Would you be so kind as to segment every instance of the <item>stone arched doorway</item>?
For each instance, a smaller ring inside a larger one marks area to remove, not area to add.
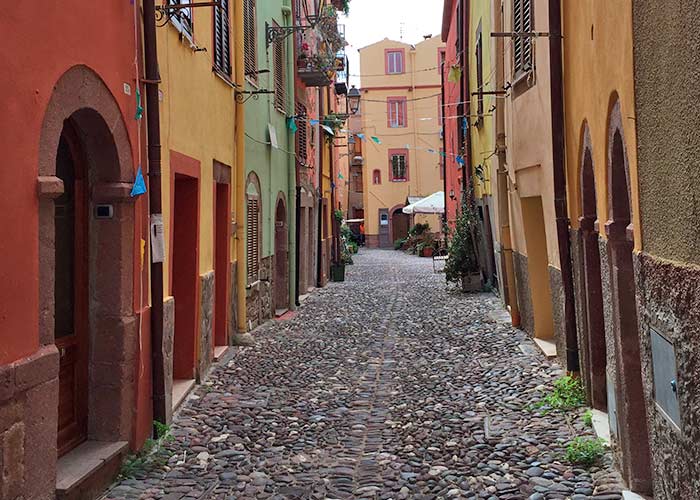
[[[404,214],[402,210],[403,207],[395,207],[391,213],[391,244],[398,240],[406,238],[408,236],[408,232],[410,225],[410,217],[408,214]]]
[[[56,84],[42,124],[39,158],[39,263],[40,327],[42,344],[56,343],[60,356],[57,450],[60,456],[87,440],[104,442],[129,441],[131,434],[135,387],[135,357],[138,351],[138,324],[133,311],[134,241],[134,206],[129,195],[134,176],[134,168],[128,136],[120,111],[111,93],[95,73],[85,66],[76,66],[65,73]]]
[[[584,377],[592,407],[607,412],[606,371],[606,342],[602,290],[599,236],[597,221],[597,201],[591,140],[588,125],[585,123],[582,137],[582,150],[580,180],[580,198],[582,211],[579,219],[582,257],[581,263],[583,313],[583,345],[585,360]]]
[[[633,265],[634,228],[632,222],[629,167],[623,129],[620,101],[615,99],[610,114],[608,130],[608,189],[609,219],[605,227],[608,238],[608,255],[610,270],[610,284],[616,367],[616,402],[619,443],[622,453],[622,468],[624,477],[631,488],[641,493],[651,493],[651,478],[649,440],[641,368],[640,343],[637,318],[635,280]]]
[[[275,261],[274,288],[274,306],[276,312],[282,312],[289,308],[289,282],[288,237],[287,209],[284,198],[281,194],[278,198],[275,213],[275,233],[274,242],[275,250],[274,257]]]

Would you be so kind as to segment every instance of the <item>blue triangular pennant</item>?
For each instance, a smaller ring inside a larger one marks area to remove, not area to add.
[[[315,119],[310,119],[309,122],[310,125],[313,126],[318,125],[320,123],[319,120]]]
[[[462,156],[461,155],[457,155],[456,158],[456,162],[461,165],[464,165],[465,162]]]
[[[291,118],[288,118],[288,127],[290,131],[294,134],[298,131],[298,127],[294,118],[293,117],[289,117]]]
[[[139,166],[137,171],[136,176],[130,195],[131,197],[135,197],[146,193],[147,191],[146,187],[145,180],[142,173],[141,166]]]
[[[365,140],[366,137],[365,134],[361,133],[358,133],[357,136],[358,137],[362,140]]]

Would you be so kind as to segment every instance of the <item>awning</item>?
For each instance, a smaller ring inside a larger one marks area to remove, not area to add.
[[[344,221],[347,223],[360,223],[364,222],[364,220],[363,218],[360,218],[356,219],[350,219]]]
[[[445,212],[445,206],[444,191],[439,191],[429,196],[421,199],[420,199],[410,204],[402,209],[403,213],[408,214],[441,214]]]

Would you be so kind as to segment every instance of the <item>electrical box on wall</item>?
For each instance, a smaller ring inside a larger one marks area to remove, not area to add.
[[[114,210],[113,205],[105,204],[100,204],[95,206],[95,219],[112,219],[114,215]]]
[[[680,429],[680,408],[678,394],[677,369],[675,353],[675,349],[673,345],[668,339],[652,328],[650,328],[650,339],[652,355],[654,398],[657,407],[661,409],[664,416]]]

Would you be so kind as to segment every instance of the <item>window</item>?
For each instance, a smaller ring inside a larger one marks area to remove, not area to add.
[[[308,133],[307,128],[306,107],[300,103],[296,103],[295,112],[298,117],[296,121],[298,129],[296,135],[296,145],[297,161],[305,165],[307,164],[308,148]]]
[[[244,0],[244,67],[246,76],[256,83],[258,78],[257,57],[257,41],[256,18],[256,0]]]
[[[178,15],[174,15],[171,19],[172,24],[182,33],[192,40],[193,32],[193,13],[191,7],[187,7],[178,10]],[[192,0],[168,0],[168,4],[173,5],[184,5],[191,4]]]
[[[388,127],[393,128],[403,128],[407,126],[406,122],[407,108],[407,101],[405,97],[389,97],[387,100],[387,105]]]
[[[529,37],[514,37],[513,42],[514,72],[516,77],[532,70],[532,39]],[[531,0],[513,0],[513,31],[517,33],[531,32],[533,28],[533,21]]]
[[[282,113],[286,114],[286,96],[287,92],[286,85],[286,71],[285,54],[286,44],[284,40],[281,40],[273,43],[274,91],[274,104],[276,109]],[[273,23],[275,27],[279,27],[278,23]]]
[[[220,7],[214,7],[214,65],[215,69],[228,76],[232,75],[230,45],[230,15],[229,0],[221,0]]]
[[[408,180],[408,164],[407,160],[408,154],[407,150],[403,149],[404,150],[389,150],[390,178],[392,182],[404,182]]]
[[[376,168],[373,172],[372,181],[373,179],[373,184],[377,185],[381,184],[381,171],[377,169]]]
[[[479,126],[483,123],[484,105],[484,101],[483,92],[485,92],[483,78],[483,52],[482,29],[481,21],[480,21],[477,29],[476,38],[476,46],[475,53],[476,59],[477,89],[478,113],[477,126]]]
[[[387,50],[385,63],[386,74],[404,74],[404,49],[399,49],[397,50]]]
[[[260,260],[260,243],[261,235],[260,231],[261,209],[259,183],[257,176],[253,173],[249,174],[246,190],[246,253],[247,275],[248,283],[251,284],[259,280]]]

